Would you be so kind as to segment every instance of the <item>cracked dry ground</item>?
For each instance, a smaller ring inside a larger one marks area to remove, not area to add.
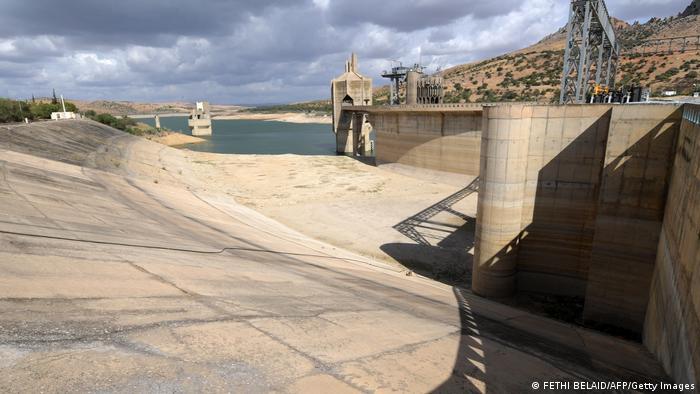
[[[197,183],[182,152],[130,136],[86,120],[0,127],[0,392],[315,392],[524,392],[536,380],[663,380],[659,366],[641,346],[565,325],[475,297],[472,293],[414,277],[406,277],[389,267],[305,237]]]

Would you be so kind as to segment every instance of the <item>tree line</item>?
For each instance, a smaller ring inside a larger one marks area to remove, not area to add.
[[[51,112],[63,112],[62,105],[59,103],[36,101],[23,101],[4,98],[0,98],[0,123],[23,122],[25,118],[32,120],[51,119]],[[70,102],[65,102],[66,111],[73,112],[78,112],[77,106]]]
[[[33,96],[31,100],[16,100],[5,98],[0,98],[0,123],[24,122],[26,118],[31,121],[38,120],[46,120],[51,119],[52,112],[63,112],[63,107],[57,98],[54,91],[51,101],[36,100]],[[136,120],[126,117],[116,117],[106,113],[97,114],[94,110],[89,110],[82,113],[85,117],[120,130],[135,134],[142,134],[144,131],[138,128]],[[71,112],[78,113],[79,109],[74,103],[64,100],[66,112]]]

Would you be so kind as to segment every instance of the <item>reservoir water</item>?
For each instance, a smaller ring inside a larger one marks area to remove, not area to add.
[[[330,124],[299,124],[283,122],[252,120],[213,120],[213,136],[202,137],[208,141],[202,143],[182,145],[189,150],[217,153],[260,154],[283,154],[287,153],[305,155],[335,155],[335,138]],[[168,129],[190,135],[186,117],[161,117],[161,125]],[[139,121],[154,126],[154,119],[139,119]]]

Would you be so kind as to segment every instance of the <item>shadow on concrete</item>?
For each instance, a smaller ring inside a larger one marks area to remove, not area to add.
[[[479,178],[477,177],[469,185],[444,199],[394,225],[393,228],[415,243],[393,243],[381,245],[381,250],[406,267],[422,275],[450,284],[459,283],[470,287],[471,279],[471,265],[473,256],[468,252],[473,248],[476,219],[454,209],[455,204],[472,194],[478,191]]]
[[[489,387],[485,366],[487,365],[485,344],[479,337],[479,324],[470,304],[463,294],[464,290],[454,287],[453,291],[458,304],[460,325],[461,330],[457,355],[449,378],[432,391],[432,393],[485,393]]]
[[[357,156],[350,154],[345,154],[345,155],[354,159],[360,162],[361,163],[369,166],[376,167],[376,157],[374,156]]]
[[[662,119],[644,135],[635,139],[632,129],[623,129],[624,119],[617,120],[615,137],[608,133],[611,126],[612,109],[599,116],[598,120],[571,141],[553,158],[543,164],[537,175],[535,197],[531,217],[523,212],[523,231],[506,246],[482,264],[488,266],[506,260],[517,261],[517,296],[503,302],[549,317],[595,328],[617,336],[639,341],[648,298],[672,161],[676,128],[667,126],[679,120],[675,115]],[[607,152],[624,144],[625,148],[605,166]]]
[[[459,308],[460,339],[450,376],[430,393],[492,393],[531,392],[532,382],[557,381],[631,381],[647,383],[671,382],[657,364],[648,364],[643,360],[629,359],[646,352],[638,352],[631,344],[611,339],[609,343],[616,347],[616,351],[609,352],[604,344],[606,340],[592,333],[580,332],[570,326],[545,319],[528,318],[522,315],[509,319],[505,319],[467,290],[454,287],[453,292]],[[560,375],[553,375],[550,366],[555,366]],[[603,341],[592,347],[585,346]],[[504,351],[504,345],[511,350]]]
[[[584,297],[588,268],[590,261],[595,229],[598,197],[600,193],[601,176],[604,165],[608,134],[612,116],[612,108],[599,115],[598,119],[567,144],[565,137],[568,131],[563,128],[560,135],[551,136],[539,130],[532,132],[541,132],[542,143],[545,147],[542,151],[544,156],[549,148],[547,144],[562,144],[562,150],[548,161],[543,162],[535,178],[527,181],[536,185],[534,202],[531,213],[523,212],[523,228],[516,247],[507,247],[517,260],[517,290],[571,297]],[[538,148],[531,146],[530,152]]]

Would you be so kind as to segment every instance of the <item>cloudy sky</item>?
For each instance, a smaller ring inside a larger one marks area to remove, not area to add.
[[[88,0],[0,0],[0,96],[19,98],[49,95],[52,88],[70,98],[162,101],[207,99],[217,103],[279,103],[327,97],[329,93],[329,80],[343,70],[344,60],[352,50],[358,53],[362,72],[375,78],[375,84],[383,84],[378,75],[395,60],[414,64],[420,57],[430,70],[485,58],[532,44],[565,24],[569,2],[565,0],[413,0],[130,0],[109,1]],[[628,21],[646,21],[649,17],[674,15],[683,10],[690,0],[607,0],[611,14]]]

